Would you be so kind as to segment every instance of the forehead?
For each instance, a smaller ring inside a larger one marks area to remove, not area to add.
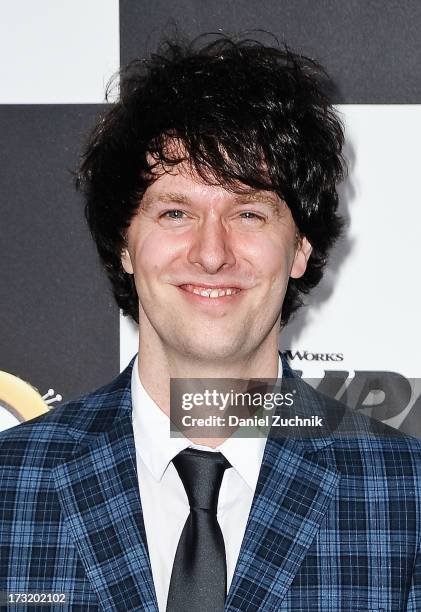
[[[193,204],[203,201],[209,203],[222,201],[234,204],[261,203],[277,209],[281,208],[285,203],[274,191],[255,189],[242,183],[234,185],[215,184],[215,180],[210,178],[208,182],[184,162],[171,168],[162,169],[157,172],[157,177],[146,190],[142,199],[141,206],[145,208],[156,202],[166,203]]]

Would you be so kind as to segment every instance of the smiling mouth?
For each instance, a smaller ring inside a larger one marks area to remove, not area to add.
[[[189,284],[188,284],[178,286],[182,289],[187,292],[211,299],[231,296],[240,293],[241,289],[234,287],[223,287],[207,288]]]

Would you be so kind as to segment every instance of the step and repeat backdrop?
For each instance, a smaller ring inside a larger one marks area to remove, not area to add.
[[[117,310],[83,218],[83,202],[74,190],[74,173],[88,131],[104,108],[106,83],[122,64],[155,50],[158,41],[177,29],[190,37],[206,32],[269,31],[294,49],[322,62],[338,86],[337,106],[346,129],[349,176],[341,187],[341,211],[347,222],[347,234],[334,251],[324,279],[280,337],[280,348],[296,371],[318,380],[319,389],[346,401],[350,405],[414,435],[421,435],[421,399],[420,326],[421,198],[419,189],[421,125],[421,4],[417,0],[402,2],[375,0],[264,0],[216,0],[211,4],[202,0],[88,0],[14,0],[0,1],[0,162],[1,250],[0,429],[7,429],[106,383],[125,367],[137,350],[137,329]],[[257,37],[267,41],[271,38],[261,32]]]

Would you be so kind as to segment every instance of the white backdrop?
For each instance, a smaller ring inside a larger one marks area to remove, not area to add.
[[[0,83],[0,104],[100,103],[104,101],[105,84],[113,73],[119,69],[119,0],[12,0],[0,0]]]

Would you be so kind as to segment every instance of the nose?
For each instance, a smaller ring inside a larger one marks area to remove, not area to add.
[[[201,267],[207,272],[213,274],[217,272],[222,268],[235,264],[235,258],[232,247],[232,239],[228,230],[223,225],[220,219],[213,217],[209,217],[203,221],[200,227],[196,228],[194,237],[189,248],[188,257],[188,261],[193,264]]]

